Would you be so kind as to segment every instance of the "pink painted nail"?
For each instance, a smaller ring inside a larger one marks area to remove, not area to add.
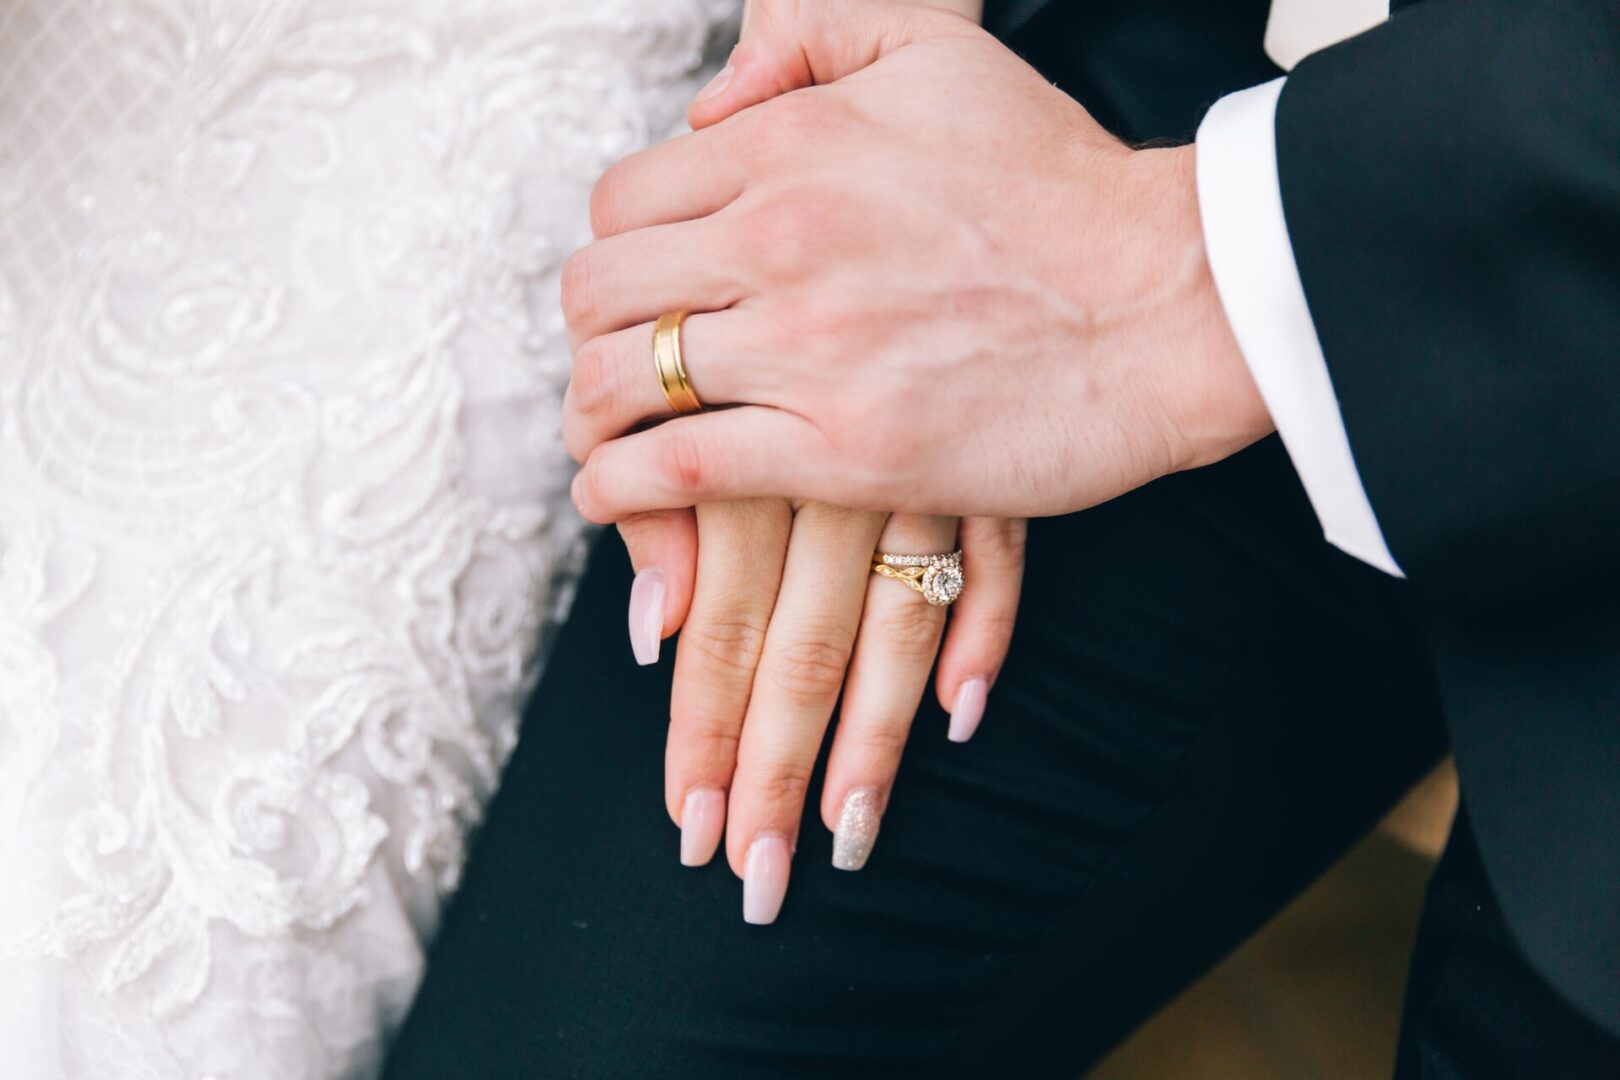
[[[655,567],[642,570],[636,576],[631,590],[628,618],[630,639],[636,662],[643,666],[654,664],[659,659],[664,611],[665,581],[663,573]]]
[[[784,900],[789,878],[791,855],[786,839],[778,835],[763,835],[753,841],[747,853],[744,881],[743,914],[745,922],[756,925],[770,924],[776,919]]]
[[[983,716],[987,698],[988,684],[985,679],[976,677],[967,680],[960,687],[950,716],[948,739],[953,742],[962,743],[968,741],[976,731]]]
[[[702,102],[717,96],[725,91],[732,79],[734,72],[733,66],[728,62],[699,92],[694,99],[694,103]]]
[[[685,866],[695,867],[707,864],[715,854],[723,833],[726,805],[724,792],[715,788],[702,787],[692,789],[684,799],[681,820],[680,862]]]

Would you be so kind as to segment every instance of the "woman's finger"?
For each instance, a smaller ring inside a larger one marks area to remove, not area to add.
[[[636,575],[630,594],[628,617],[630,642],[637,663],[644,666],[658,662],[661,641],[677,631],[684,621],[691,601],[697,558],[697,526],[692,509],[667,511],[654,511],[631,516],[617,525],[630,557]]]
[[[706,504],[697,508],[698,552],[694,595],[677,647],[666,757],[666,807],[681,831],[681,862],[691,867],[709,862],[721,839],[746,710],[778,594],[793,516],[789,503],[773,498],[736,503]]]
[[[1007,655],[1015,623],[1024,573],[1027,523],[1024,519],[972,517],[961,520],[960,534],[966,586],[953,606],[937,672],[936,687],[941,705],[950,713],[949,740],[962,743],[972,737],[982,719],[988,694]]]
[[[727,850],[731,866],[744,880],[744,919],[752,924],[773,922],[785,896],[791,858],[803,814],[808,785],[830,717],[843,682],[860,618],[869,570],[868,554],[875,546],[886,516],[809,504],[796,514],[780,590],[748,705],[728,807]]]
[[[845,870],[861,870],[870,855],[918,705],[925,693],[946,621],[946,608],[933,605],[901,581],[869,574],[865,604],[827,768],[821,807],[822,821],[834,831],[833,867]],[[898,514],[891,516],[877,545],[882,551],[901,554],[937,554],[955,549],[956,519]]]

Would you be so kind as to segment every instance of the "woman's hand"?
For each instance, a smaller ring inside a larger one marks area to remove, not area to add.
[[[904,585],[869,572],[873,550],[932,554],[957,545],[955,519],[849,511],[814,503],[795,508],[785,500],[762,499],[698,507],[693,530],[670,518],[631,520],[623,532],[638,574],[631,604],[631,636],[638,660],[646,664],[657,657],[657,638],[681,625],[666,763],[666,806],[681,830],[681,860],[690,866],[709,862],[724,833],[729,865],[744,881],[744,916],[749,922],[770,923],[782,903],[810,778],[841,687],[844,702],[829,757],[820,807],[822,821],[835,832],[834,866],[859,870],[871,851],[915,713],[939,652],[936,692],[951,715],[949,738],[962,742],[972,735],[1008,646],[1022,578],[1023,522],[974,519],[960,526],[968,586],[952,610],[942,653],[947,614]]]
[[[682,830],[681,859],[690,866],[709,862],[725,831],[730,865],[745,881],[745,918],[771,922],[783,898],[809,776],[841,685],[845,701],[823,788],[821,818],[835,833],[834,865],[859,870],[870,852],[946,617],[903,585],[869,574],[875,528],[881,549],[918,552],[948,551],[958,527],[953,519],[863,514],[812,504],[795,511],[785,499],[759,500],[620,516],[619,526],[637,571],[628,618],[637,662],[656,662],[660,641],[687,623],[677,660],[666,774],[666,807]],[[959,525],[970,587],[954,606],[936,677],[936,692],[951,717],[948,738],[963,743],[974,733],[1010,640],[1023,573],[1023,520],[969,519]],[[599,340],[578,360],[566,415],[569,442],[579,455],[618,430],[628,413],[640,420],[668,418],[657,402],[619,396],[617,360],[645,363],[647,336],[621,315],[613,341]],[[979,0],[936,0],[940,4],[976,20]],[[700,126],[721,116],[705,118],[699,105],[692,118]],[[592,220],[600,235],[606,225],[595,207]],[[610,324],[591,326],[600,338]]]

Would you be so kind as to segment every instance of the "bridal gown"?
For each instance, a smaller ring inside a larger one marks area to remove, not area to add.
[[[605,165],[673,130],[706,68],[736,30],[734,0],[0,0],[0,1075],[11,1078],[349,1077],[370,1075],[418,985],[437,914],[456,885],[468,836],[512,746],[546,630],[564,612],[585,538],[569,503],[558,413],[570,355],[556,301],[559,263],[588,236],[587,191]]]

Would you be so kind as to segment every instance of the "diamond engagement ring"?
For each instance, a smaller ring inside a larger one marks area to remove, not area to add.
[[[930,605],[948,606],[960,597],[965,585],[961,550],[948,553],[928,555],[904,555],[879,552],[874,555],[871,569],[873,573],[900,581],[919,593]]]

